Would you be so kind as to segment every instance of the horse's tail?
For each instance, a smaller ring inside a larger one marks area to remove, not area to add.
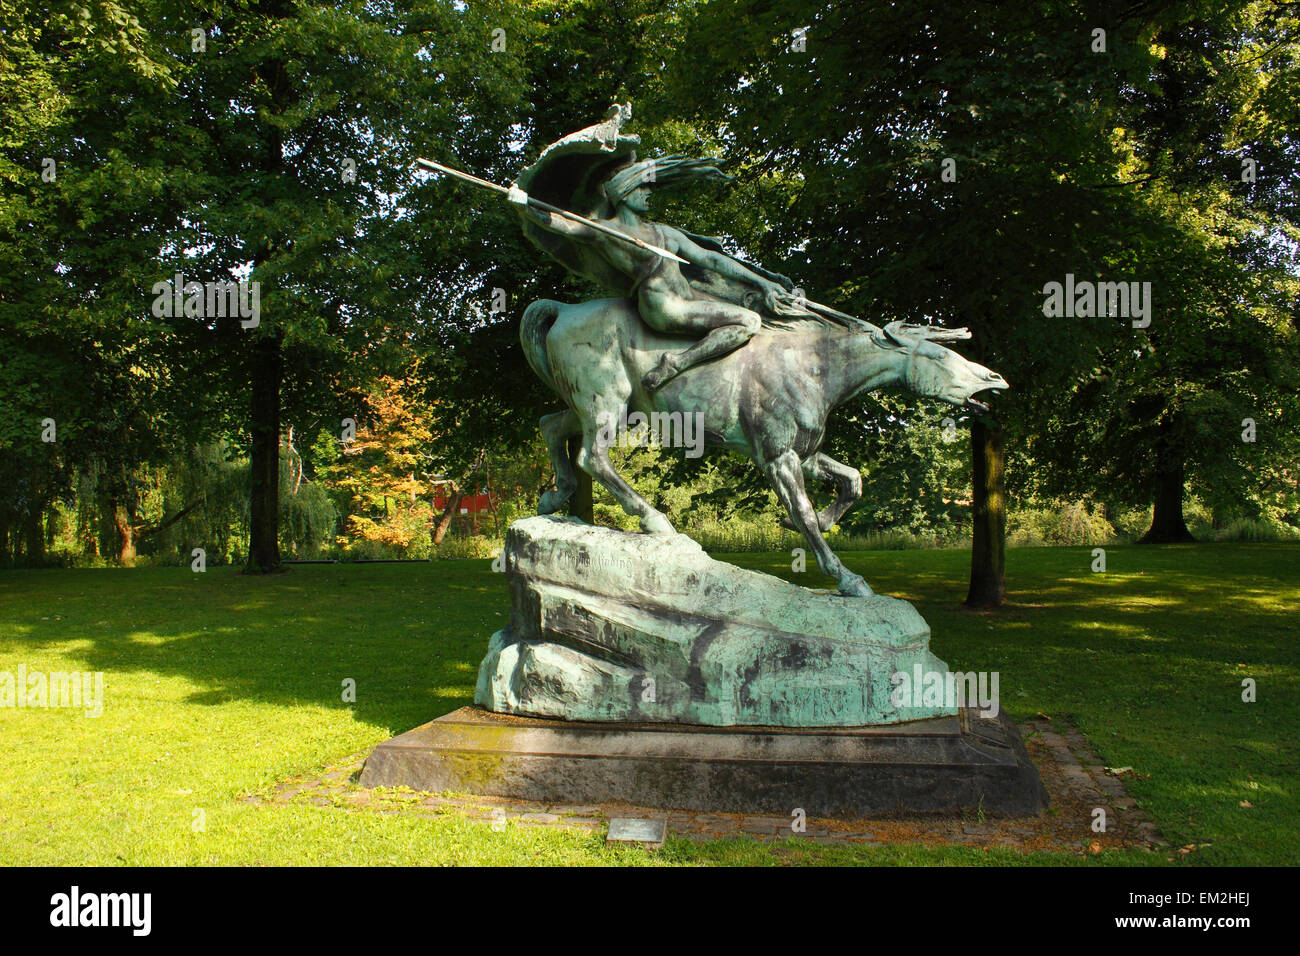
[[[554,323],[564,303],[547,299],[533,301],[525,310],[522,317],[520,329],[520,340],[528,363],[534,372],[552,391],[559,392],[551,371],[546,346],[546,338]]]

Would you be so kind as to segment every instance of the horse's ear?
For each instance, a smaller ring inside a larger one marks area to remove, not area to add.
[[[907,348],[913,343],[908,341],[908,337],[906,332],[907,324],[900,320],[896,320],[886,324],[876,339],[877,343],[887,347],[891,346]]]

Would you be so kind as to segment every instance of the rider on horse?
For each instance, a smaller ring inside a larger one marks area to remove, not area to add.
[[[626,296],[636,299],[641,319],[660,332],[693,336],[700,341],[681,352],[665,352],[656,366],[645,375],[641,384],[651,392],[684,370],[728,353],[747,343],[768,318],[814,317],[794,304],[793,283],[783,276],[746,264],[725,253],[717,242],[647,219],[651,187],[688,179],[725,178],[708,160],[673,157],[629,163],[615,170],[600,185],[606,213],[594,221],[681,257],[686,265],[583,224],[528,205],[528,193],[515,184],[508,195],[526,221],[584,246],[598,257],[606,275],[611,271],[626,280]],[[711,283],[722,286],[730,295],[719,296],[699,287]]]

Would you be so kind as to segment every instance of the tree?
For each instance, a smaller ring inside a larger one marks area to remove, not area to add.
[[[1300,60],[1295,14],[1269,4],[1250,4],[1167,23],[1153,40],[1157,55],[1150,87],[1127,91],[1117,138],[1127,153],[1138,227],[1119,253],[1150,275],[1156,303],[1148,327],[1132,342],[1112,341],[1032,444],[1055,489],[1069,483],[1124,504],[1152,502],[1152,521],[1144,542],[1191,541],[1182,512],[1188,488],[1213,504],[1217,516],[1259,516],[1267,508],[1263,488],[1282,477],[1275,463],[1295,460],[1296,395],[1300,388],[1295,329],[1297,221],[1293,187],[1300,184],[1300,153],[1291,134],[1300,118],[1296,65]]]
[[[1123,155],[1109,139],[1121,76],[1139,75],[1149,65],[1148,23],[1139,7],[1107,25],[1110,45],[1105,56],[1090,54],[1091,35],[1071,3],[979,9],[875,3],[869,10],[815,2],[771,6],[738,0],[699,7],[683,46],[674,89],[694,125],[715,130],[745,181],[740,196],[762,201],[762,217],[738,217],[742,227],[761,226],[740,240],[824,300],[876,322],[895,317],[970,327],[975,335],[965,353],[1002,373],[1013,385],[990,419],[971,423],[974,534],[968,605],[997,606],[1005,599],[1005,463],[1008,435],[1023,434],[1103,340],[1121,330],[1099,324],[1064,327],[1043,317],[1041,290],[1046,280],[1090,269],[1131,219],[1126,192],[1111,187],[1121,179]]]
[[[194,338],[189,328],[152,323],[142,276],[152,271],[169,224],[180,214],[173,178],[161,171],[172,156],[159,108],[176,86],[168,57],[131,11],[111,1],[48,8],[7,3],[6,28],[0,35],[0,91],[0,177],[7,183],[0,197],[0,328],[5,329],[0,388],[8,406],[0,431],[7,450],[0,468],[10,494],[0,507],[0,526],[23,522],[29,559],[40,560],[42,519],[52,500],[69,495],[74,475],[91,469],[99,476],[123,531],[117,552],[129,562],[134,550],[130,503],[139,463],[164,460],[214,423],[205,413],[207,391],[199,374],[180,375],[181,359],[192,352]]]
[[[491,35],[482,22],[453,3],[333,4],[273,0],[220,10],[215,20],[197,20],[188,6],[162,0],[148,9],[149,35],[161,38],[176,92],[154,107],[173,147],[160,173],[180,191],[180,206],[155,244],[155,266],[135,274],[146,287],[175,273],[202,282],[246,279],[260,290],[260,316],[185,316],[201,339],[187,368],[218,379],[214,402],[227,409],[245,408],[245,439],[251,462],[248,571],[273,571],[279,567],[279,452],[285,424],[341,411],[339,398],[365,379],[369,364],[414,317],[412,288],[398,277],[403,255],[391,244],[403,234],[390,223],[403,214],[398,201],[416,180],[409,161],[431,142],[501,140],[508,122],[491,120],[497,100],[513,96],[509,70],[491,64]],[[125,159],[137,160],[142,143],[124,143]],[[443,263],[443,274],[455,274],[455,264]]]
[[[433,499],[437,485],[435,471],[436,453],[429,409],[411,397],[415,390],[407,380],[383,375],[367,395],[357,423],[356,440],[339,445],[339,460],[325,468],[329,483],[342,500],[346,536],[339,536],[338,543],[346,550],[358,539],[391,549],[405,550],[418,538],[429,536],[433,523]]]

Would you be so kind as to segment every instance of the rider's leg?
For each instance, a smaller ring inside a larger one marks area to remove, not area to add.
[[[679,373],[696,365],[728,353],[745,344],[761,327],[761,317],[751,310],[728,302],[703,299],[689,299],[643,291],[638,303],[642,318],[656,330],[672,334],[703,334],[703,339],[680,353],[665,353],[656,367],[643,378],[643,387],[654,390]]]

